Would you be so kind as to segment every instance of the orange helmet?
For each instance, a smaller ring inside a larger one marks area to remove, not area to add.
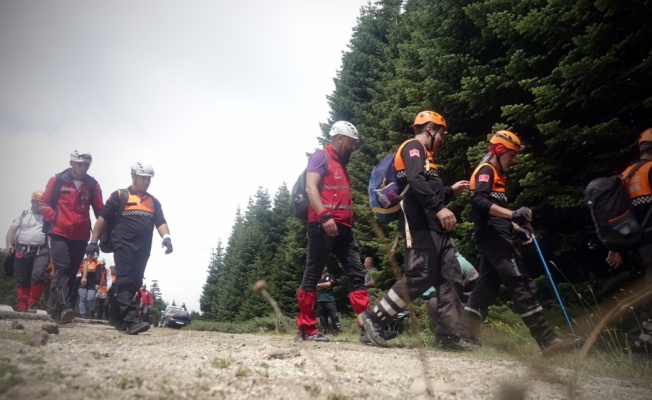
[[[32,201],[40,201],[41,198],[43,194],[43,191],[39,190],[37,190],[33,192],[31,198]]]
[[[652,143],[652,128],[648,128],[640,134],[638,141],[638,145],[639,151],[643,151],[643,144],[646,143]],[[648,147],[652,145],[648,145],[644,147]]]
[[[417,127],[424,124],[428,122],[432,122],[438,125],[444,126],[445,130],[447,127],[445,120],[441,115],[436,112],[432,111],[427,111],[427,110],[419,113],[416,117],[413,126],[413,131],[416,132]]]
[[[490,138],[490,143],[495,145],[500,144],[504,146],[509,150],[512,150],[519,153],[524,149],[518,137],[513,133],[509,131],[505,130],[499,130]]]

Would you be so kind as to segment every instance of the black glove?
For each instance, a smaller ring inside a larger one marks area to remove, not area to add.
[[[512,212],[512,221],[519,225],[523,225],[527,224],[527,222],[531,220],[531,210],[526,207],[522,207]]]
[[[162,243],[162,246],[166,247],[166,254],[172,253],[173,249],[173,247],[171,243],[171,239],[168,237],[164,239]]]
[[[95,253],[99,254],[99,250],[100,251],[98,243],[89,242],[86,248],[85,254],[86,253],[87,255],[91,255]]]
[[[522,227],[518,227],[513,233],[523,242],[527,242],[531,239],[530,232],[526,229]]]

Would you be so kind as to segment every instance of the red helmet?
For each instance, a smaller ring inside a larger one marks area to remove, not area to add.
[[[492,145],[500,144],[504,146],[509,150],[512,150],[519,154],[523,149],[519,138],[513,133],[509,131],[505,130],[499,130],[491,137],[490,142]]]
[[[440,125],[447,129],[446,121],[441,115],[436,112],[427,110],[419,113],[416,117],[413,126],[413,131],[416,132],[417,127],[424,124],[428,122],[432,122],[438,125]]]

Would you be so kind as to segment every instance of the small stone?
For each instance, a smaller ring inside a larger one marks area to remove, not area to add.
[[[24,329],[24,327],[20,322],[16,321],[12,321],[12,325],[11,327],[12,329],[16,329],[20,330]]]
[[[56,324],[43,324],[41,329],[49,334],[59,334],[59,326]]]
[[[42,330],[39,331],[34,333],[29,337],[28,344],[35,347],[40,346],[44,346],[47,344],[48,338],[48,333]]]

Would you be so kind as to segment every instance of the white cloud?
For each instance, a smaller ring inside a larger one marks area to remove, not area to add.
[[[3,61],[0,73],[0,142],[4,151],[0,164],[5,179],[0,218],[7,230],[12,219],[28,206],[32,190],[42,189],[50,176],[66,168],[72,148],[90,149],[95,159],[89,172],[101,183],[105,199],[112,191],[130,184],[129,166],[136,160],[151,162],[157,172],[149,191],[160,199],[169,224],[175,252],[165,257],[156,236],[145,278],[158,280],[165,299],[197,310],[211,252],[220,238],[225,246],[239,205],[243,211],[259,186],[268,189],[271,197],[284,181],[290,186],[306,163],[304,153],[318,147],[319,123],[328,120],[326,96],[334,90],[333,80],[365,0],[295,1],[140,1],[86,2],[82,1],[26,2],[14,0],[0,3],[0,51]]]

